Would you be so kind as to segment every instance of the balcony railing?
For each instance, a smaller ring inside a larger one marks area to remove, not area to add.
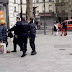
[[[55,6],[64,6],[65,4],[65,2],[60,2],[62,3],[56,3]]]

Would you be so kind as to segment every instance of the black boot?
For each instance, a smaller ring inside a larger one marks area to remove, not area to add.
[[[38,53],[36,51],[32,51],[31,54],[32,55],[36,55]]]
[[[24,51],[21,57],[25,57],[26,55]]]

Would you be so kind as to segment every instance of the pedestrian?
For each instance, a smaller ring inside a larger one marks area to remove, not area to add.
[[[3,20],[1,20],[0,31],[0,41],[1,43],[5,43],[7,47],[7,29],[5,25],[6,25],[6,22]]]
[[[67,25],[64,21],[61,25],[62,25],[62,29],[60,30],[62,30],[62,34],[59,36],[62,36],[64,32],[64,36],[68,35],[67,34]]]
[[[0,43],[5,43],[6,44],[6,48],[8,44],[7,39],[7,31],[6,24],[5,20],[1,20],[0,31]],[[11,52],[7,50],[6,52],[9,53]]]
[[[31,55],[33,55],[37,54],[35,46],[35,42],[36,32],[35,24],[33,22],[33,18],[30,18],[29,27],[29,37],[30,45],[32,49]]]
[[[6,43],[7,41],[7,29],[5,25],[6,25],[6,22],[3,20],[1,20],[0,31],[0,42]]]
[[[40,29],[40,23],[38,21],[38,29]]]
[[[58,22],[54,22],[54,31],[56,37],[58,34]]]

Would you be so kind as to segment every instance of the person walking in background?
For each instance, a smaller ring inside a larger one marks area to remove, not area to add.
[[[58,34],[58,22],[54,22],[54,31],[56,37]]]
[[[65,23],[66,27],[65,26],[66,36],[67,34],[67,23]]]
[[[38,22],[38,29],[40,29],[40,22]]]
[[[63,34],[63,32],[65,37],[67,34],[67,25],[64,21],[62,24],[62,34],[60,36],[64,35]]]

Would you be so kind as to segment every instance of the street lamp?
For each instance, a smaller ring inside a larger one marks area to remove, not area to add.
[[[46,22],[45,11],[45,0],[44,1],[44,35],[46,35]]]
[[[20,15],[22,21],[22,0],[20,0],[21,10],[21,12]]]

